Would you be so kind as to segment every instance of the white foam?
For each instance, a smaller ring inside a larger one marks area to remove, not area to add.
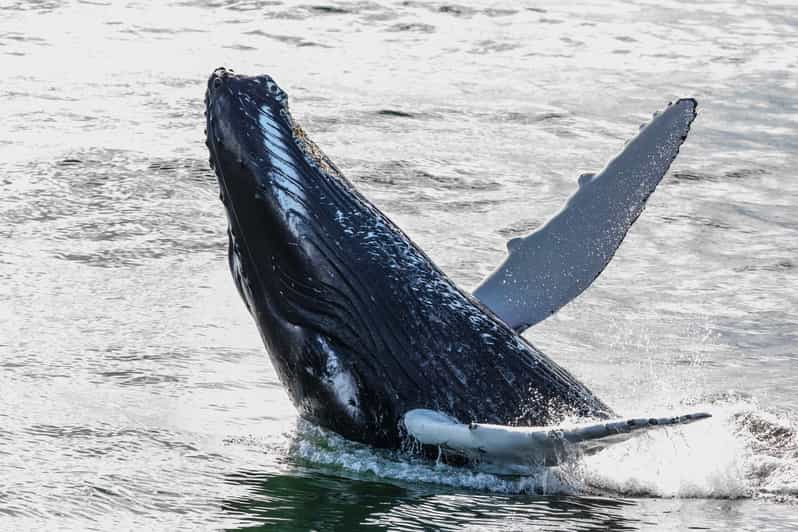
[[[442,463],[412,458],[402,454],[378,450],[348,441],[336,435],[305,422],[300,422],[298,437],[292,450],[294,456],[312,463],[338,469],[353,475],[411,482],[419,482],[501,493],[569,494],[576,492],[559,468],[531,468],[524,466],[523,475],[517,476],[519,471],[508,469],[498,472],[486,471],[479,468],[450,466]]]
[[[715,417],[697,424],[660,431],[618,445],[592,456],[584,456],[572,462],[549,468],[531,466],[527,464],[481,464],[465,467],[457,467],[410,457],[406,454],[382,451],[347,441],[332,433],[301,421],[293,451],[295,456],[325,467],[333,467],[353,475],[411,482],[420,482],[500,493],[587,494],[679,498],[722,498],[765,497],[794,500],[798,493],[798,447],[793,434],[795,421],[767,412],[750,400],[729,402],[710,402],[690,406],[699,410],[710,410]],[[780,434],[781,440],[773,440],[768,432]]]
[[[738,498],[753,495],[745,471],[749,454],[742,439],[735,435],[728,416],[714,412],[715,417],[692,426],[650,434],[589,457],[583,458],[582,472],[585,483],[593,488],[624,495],[693,498]]]

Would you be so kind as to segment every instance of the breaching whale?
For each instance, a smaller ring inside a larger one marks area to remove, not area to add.
[[[206,142],[228,220],[229,265],[236,287],[257,325],[274,368],[301,416],[349,439],[379,447],[400,448],[409,437],[465,454],[508,456],[523,454],[553,464],[559,447],[566,442],[592,451],[648,428],[700,420],[705,414],[669,418],[610,421],[618,415],[567,371],[520,336],[524,326],[545,317],[582,291],[603,269],[676,154],[696,114],[694,100],[679,100],[654,119],[601,174],[580,177],[580,187],[563,211],[533,236],[510,242],[508,259],[471,295],[458,288],[396,225],[359,193],[290,116],[286,93],[268,76],[242,76],[220,67],[210,76],[206,93]],[[590,423],[571,427],[557,427],[565,418],[590,418]]]

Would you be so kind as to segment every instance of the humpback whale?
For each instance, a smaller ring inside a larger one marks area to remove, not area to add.
[[[595,449],[645,429],[701,419],[707,415],[613,421],[617,414],[566,370],[519,335],[525,327],[549,315],[584,290],[603,269],[675,156],[696,114],[695,100],[678,100],[652,121],[601,174],[580,176],[578,190],[561,212],[532,236],[509,242],[509,258],[471,294],[457,287],[400,228],[363,196],[310,138],[289,112],[287,95],[270,76],[242,76],[220,67],[209,77],[206,94],[206,142],[228,220],[229,266],[237,290],[255,321],[274,368],[301,416],[350,440],[385,448],[401,448],[409,438],[464,454],[529,455],[556,464],[555,452],[564,441]],[[577,426],[557,426],[567,418],[586,418],[591,422]]]

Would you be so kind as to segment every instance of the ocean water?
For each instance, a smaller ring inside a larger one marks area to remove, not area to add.
[[[264,1],[103,2],[55,1],[0,2],[0,385],[0,529],[189,530],[261,527],[274,530],[796,530],[798,523],[798,56],[798,9],[793,2],[680,1],[476,2],[463,5],[407,1],[312,2]],[[558,210],[583,171],[598,171],[653,112],[682,95],[699,99],[699,115],[681,153],[605,273],[581,297],[525,334],[535,345],[574,373],[623,416],[707,410],[715,416],[709,421],[648,436],[557,468],[506,473],[474,467],[455,468],[358,446],[300,420],[278,381],[226,268],[225,218],[203,141],[203,96],[207,75],[221,64],[249,74],[270,73],[288,93],[293,114],[347,176],[464,288],[473,287],[503,259],[506,239],[527,233]]]

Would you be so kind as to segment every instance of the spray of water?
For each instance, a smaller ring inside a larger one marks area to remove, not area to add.
[[[794,429],[796,420],[764,410],[754,400],[733,396],[713,397],[696,405],[713,413],[715,417],[702,423],[651,433],[608,449],[592,456],[579,456],[555,468],[534,467],[523,464],[473,464],[465,467],[448,465],[444,462],[410,457],[404,453],[380,451],[348,441],[306,422],[299,422],[288,453],[297,460],[357,477],[438,484],[444,486],[501,493],[614,495],[640,497],[677,498],[715,498],[728,499],[765,497],[798,503],[798,445]]]

